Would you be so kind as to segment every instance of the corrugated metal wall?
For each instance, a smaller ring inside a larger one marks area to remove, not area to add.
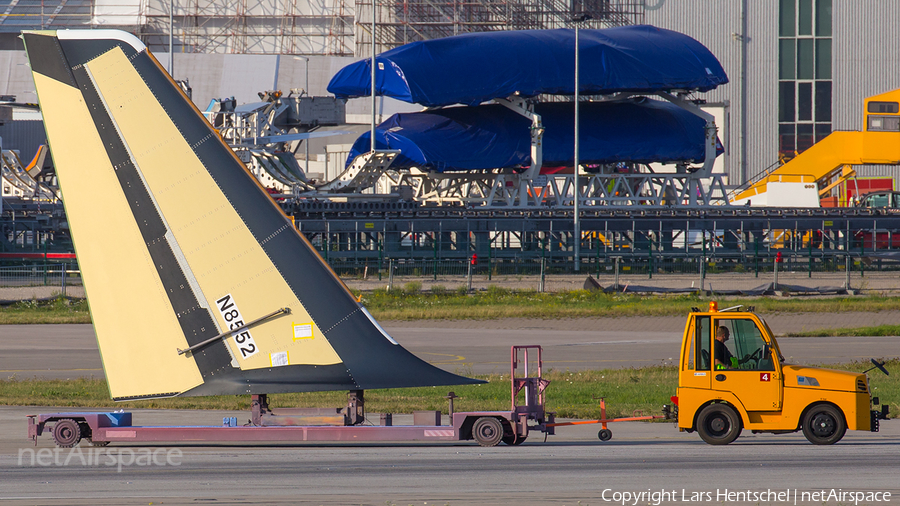
[[[890,177],[894,179],[894,188],[897,189],[898,185],[897,180],[900,175],[900,166],[872,165],[853,166],[857,173],[857,177],[865,178],[880,177]]]
[[[740,77],[740,42],[732,38],[732,33],[740,33],[740,3],[732,0],[709,0],[701,2],[694,0],[658,0],[647,3],[645,10],[645,20],[647,24],[684,33],[703,43],[718,58],[729,78],[731,83],[702,95],[709,102],[729,102],[729,125],[720,125],[720,138],[723,131],[730,131],[730,141],[726,145],[725,171],[729,177],[729,181],[736,181],[739,177],[740,110],[740,95],[738,82]]]
[[[749,35],[748,48],[748,87],[747,158],[746,177],[750,178],[763,171],[777,161],[777,153],[778,61],[777,57],[778,37],[778,0],[745,0],[747,7],[748,31]]]
[[[729,77],[730,83],[705,95],[708,101],[728,101],[730,105],[730,142],[726,171],[729,175],[729,184],[739,184],[744,178],[760,171],[776,160],[776,134],[777,82],[774,70],[777,66],[777,0],[658,0],[655,5],[648,5],[645,16],[649,24],[686,33],[706,45],[721,62]],[[747,94],[746,121],[746,157],[745,168],[741,168],[741,124],[742,37],[747,46],[746,77]],[[741,9],[742,1],[746,7],[747,34],[742,34]]]
[[[900,88],[900,39],[897,34],[900,23],[900,0],[867,0],[863,2],[834,0],[833,5],[834,57],[833,68],[834,83],[833,92],[834,107],[833,122],[835,130],[861,130],[863,126],[863,101],[867,97]]]
[[[705,44],[721,61],[732,82],[706,95],[710,101],[728,100],[731,105],[731,142],[726,169],[730,184],[738,184],[745,175],[751,177],[777,161],[777,72],[778,0],[657,0],[655,10],[651,4],[646,13],[647,23],[688,34]],[[897,36],[897,27],[900,23],[900,0],[867,0],[863,2],[834,0],[833,5],[833,130],[862,130],[862,108],[865,97],[900,88],[900,52]],[[740,34],[740,8],[742,1],[746,4],[747,30],[747,113],[745,137],[747,144],[746,172],[742,173],[740,165],[741,113],[741,59],[740,44],[732,34]],[[900,177],[900,167],[861,166],[857,169],[860,176]]]
[[[5,95],[15,95],[18,102],[23,102],[32,103],[37,101],[37,97],[34,84],[31,73],[24,50],[0,50],[0,94]]]
[[[863,116],[864,98],[900,88],[900,40],[897,35],[900,22],[900,3],[896,0],[867,0],[863,2],[836,1],[833,7],[834,52],[833,123],[835,130],[863,130]],[[860,177],[892,177],[896,188],[900,173],[900,166],[865,165],[854,167]]]

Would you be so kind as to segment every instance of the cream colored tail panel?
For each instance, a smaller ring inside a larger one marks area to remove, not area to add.
[[[120,49],[116,48],[89,62],[87,68],[138,169],[174,239],[173,245],[185,260],[189,281],[192,275],[201,293],[207,295],[206,307],[211,308],[221,332],[239,320],[225,320],[236,308],[242,318],[249,322],[283,306],[291,309],[291,317],[274,319],[261,323],[250,330],[253,343],[236,343],[234,337],[228,340],[232,355],[242,369],[270,367],[274,364],[339,364],[340,359],[250,232],[168,116]],[[220,312],[216,301],[230,293],[234,306]],[[294,324],[310,326],[297,334],[304,337],[295,337]],[[285,219],[283,233],[293,233],[291,224]],[[211,136],[207,142],[219,141]],[[153,131],[153,136],[143,135]]]
[[[139,41],[129,34],[110,30],[25,32],[23,36],[38,90],[54,161],[57,165],[111,392],[115,399],[169,395],[219,395],[447,385],[479,382],[443,371],[420,360],[394,341],[358,302]]]
[[[172,395],[195,387],[203,382],[195,362],[176,355],[173,350],[188,346],[135,223],[100,139],[93,128],[74,128],[80,124],[93,124],[79,90],[38,73],[33,78],[42,104],[45,127],[51,140],[57,174],[65,191],[65,207],[86,289],[90,296],[90,307],[106,374],[113,398]]]

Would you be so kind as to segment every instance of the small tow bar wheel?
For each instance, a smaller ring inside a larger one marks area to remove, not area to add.
[[[87,441],[94,447],[104,447],[109,445],[111,441],[95,441],[90,438],[86,438]]]
[[[740,417],[730,406],[720,403],[707,405],[699,414],[697,421],[697,430],[701,438],[707,443],[713,445],[726,445],[734,441],[740,434],[742,430],[742,423]]]
[[[77,422],[72,419],[61,419],[54,425],[52,433],[55,443],[62,448],[71,448],[77,445],[81,439],[81,430]]]
[[[473,427],[473,435],[478,444],[484,447],[492,447],[499,444],[503,436],[504,431],[500,420],[492,417],[482,417],[477,420]]]
[[[838,409],[831,405],[825,404],[820,404],[809,409],[803,419],[802,426],[802,430],[805,437],[812,443],[818,445],[830,445],[836,443],[841,440],[845,433],[847,428],[842,414]]]
[[[612,431],[608,429],[601,429],[598,433],[598,438],[602,441],[608,441],[612,439]]]

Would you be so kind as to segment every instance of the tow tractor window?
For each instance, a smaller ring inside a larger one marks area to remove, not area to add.
[[[777,342],[774,337],[772,337],[771,347],[774,352],[780,363],[784,363],[785,359],[781,354],[780,349]],[[775,336],[765,319],[761,320],[766,331],[769,336]]]
[[[695,345],[691,347],[696,351],[697,354],[695,362],[697,366],[696,370],[710,370],[711,365],[710,342],[710,316],[698,316],[696,320],[694,341],[695,339]]]
[[[771,352],[754,321],[749,319],[717,319],[716,340],[714,354],[714,361],[718,368],[770,371],[774,370],[774,364],[771,358]]]

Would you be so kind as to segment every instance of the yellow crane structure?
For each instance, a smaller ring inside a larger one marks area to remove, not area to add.
[[[834,188],[856,175],[853,166],[865,164],[880,165],[900,165],[900,88],[889,92],[867,98],[864,103],[864,131],[835,131],[794,158],[740,187],[728,197],[732,205],[795,207],[819,207],[819,199],[830,195]]]

